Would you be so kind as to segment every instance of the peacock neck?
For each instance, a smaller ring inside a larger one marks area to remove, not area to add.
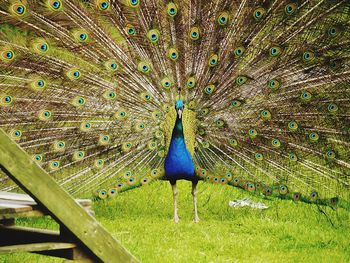
[[[184,136],[183,132],[183,128],[182,119],[177,116],[177,117],[174,128],[172,133],[172,137],[175,138],[183,138]]]

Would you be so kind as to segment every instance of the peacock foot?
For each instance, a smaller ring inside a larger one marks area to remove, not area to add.
[[[198,216],[195,216],[194,220],[192,220],[196,223],[199,223],[200,220]]]
[[[176,216],[174,217],[174,221],[176,224],[179,223],[179,218],[180,217]]]

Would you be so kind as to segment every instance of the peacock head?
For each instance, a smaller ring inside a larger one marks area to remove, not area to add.
[[[184,111],[184,102],[180,99],[178,99],[175,104],[175,108],[178,115],[181,120],[183,109]]]

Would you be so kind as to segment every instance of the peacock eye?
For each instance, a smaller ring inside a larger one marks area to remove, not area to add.
[[[0,61],[2,60],[4,62],[12,62],[10,61],[14,60],[15,55],[13,51],[11,50],[5,50],[4,52],[3,50],[0,54]]]
[[[279,193],[283,195],[288,193],[288,189],[287,186],[281,185],[279,189]]]
[[[265,188],[265,189],[264,193],[265,191],[265,195],[270,196],[272,193],[272,189],[269,187]]]
[[[212,54],[209,59],[209,67],[213,67],[217,65],[218,61],[218,55],[216,54]]]
[[[104,160],[100,159],[96,160],[95,159],[94,166],[99,169],[103,168],[104,162]]]
[[[189,36],[191,40],[198,40],[200,36],[200,32],[198,27],[192,27],[190,30]]]
[[[138,7],[140,3],[139,4],[139,0],[129,0],[129,2],[132,8],[133,7]]]
[[[311,51],[307,51],[303,53],[303,61],[306,62],[310,62],[314,60],[315,58],[315,54]]]
[[[9,11],[13,14],[20,17],[25,15],[23,14],[25,14],[27,10],[26,6],[21,3],[16,3],[18,4],[12,4],[10,7]],[[20,1],[15,1],[18,2]],[[13,0],[12,2],[14,2]]]
[[[160,34],[159,30],[155,29],[150,29],[152,30],[148,31],[147,35],[148,39],[152,42],[150,43],[156,44],[159,40]]]
[[[234,138],[230,138],[229,141],[229,145],[233,147],[237,146],[238,144],[237,140]]]
[[[333,27],[332,27],[328,29],[328,34],[329,36],[334,37],[337,35],[337,28]]]
[[[130,24],[127,24],[124,30],[125,30],[126,33],[130,36],[132,36],[136,34],[136,31],[134,26]]]
[[[175,48],[170,48],[168,51],[168,56],[172,61],[176,61],[178,58],[178,50]]]
[[[67,72],[67,76],[69,79],[74,81],[75,80],[76,80],[80,78],[80,71],[76,69],[72,69]]]
[[[263,154],[259,153],[256,153],[255,155],[255,159],[258,161],[262,161],[263,159]]]
[[[328,106],[328,108],[327,108],[330,113],[336,113],[338,110],[338,106],[336,104],[332,103],[331,102]]]
[[[43,110],[39,112],[38,117],[41,121],[47,121],[52,117],[52,113],[48,110]]]
[[[266,110],[262,110],[260,114],[262,119],[265,120],[270,120],[271,119],[271,115],[270,111]]]
[[[276,47],[271,47],[270,50],[270,56],[275,57],[279,56],[281,54],[282,50],[280,47],[278,47],[274,46]]]
[[[208,95],[210,95],[214,92],[215,88],[215,85],[212,84],[207,86],[204,88],[204,93]]]
[[[80,40],[84,41],[85,39],[86,41],[87,35],[85,34],[80,34],[79,38],[80,36]]]
[[[186,82],[186,87],[190,89],[194,87],[195,87],[196,83],[196,80],[194,76],[192,76],[188,78]]]
[[[301,100],[305,102],[309,102],[311,100],[312,96],[310,92],[306,91],[302,92],[300,96]]]
[[[277,148],[280,147],[281,144],[279,140],[277,139],[272,139],[271,143],[273,147]]]
[[[72,32],[72,34],[76,42],[81,43],[87,43],[89,39],[89,36],[86,30],[84,29],[73,29]]]
[[[229,16],[228,12],[222,12],[218,15],[217,19],[217,23],[221,26],[223,26],[227,25],[227,24],[229,20]]]
[[[84,132],[86,132],[90,130],[92,126],[91,123],[87,122],[82,122],[80,126],[80,130]]]
[[[297,161],[297,156],[293,153],[289,153],[289,160],[294,162]]]
[[[18,14],[23,14],[25,9],[24,8],[23,6],[18,6],[16,10]]]
[[[258,21],[262,19],[264,16],[266,12],[264,8],[260,7],[261,8],[257,8],[253,13],[253,15],[254,19]]]
[[[46,44],[42,44],[40,48],[42,51],[46,51],[47,49],[47,45]]]
[[[161,85],[165,88],[167,89],[168,88],[172,86],[173,84],[171,80],[167,77],[163,78],[161,81]]]
[[[309,134],[309,140],[312,142],[317,142],[319,139],[319,135],[317,133],[313,132]]]
[[[13,57],[13,52],[12,51],[8,51],[6,54],[6,56],[8,59],[12,59]]]
[[[272,90],[276,90],[281,86],[281,82],[275,79],[271,79],[268,83],[268,87]]]
[[[167,12],[169,16],[173,17],[177,14],[178,10],[176,5],[173,3],[171,2],[167,4]]]
[[[250,138],[254,139],[258,134],[256,130],[254,129],[250,129],[248,132]]]
[[[243,55],[245,48],[241,47],[239,47],[234,50],[235,57],[241,57]]]
[[[56,10],[57,9],[60,7],[60,2],[56,1],[54,1],[53,6]]]
[[[330,159],[334,159],[336,155],[334,151],[332,150],[331,150],[327,152],[327,157]]]
[[[13,100],[11,96],[10,95],[6,95],[1,99],[1,103],[0,105],[2,105],[7,106],[11,104]]]
[[[238,108],[241,104],[241,102],[237,100],[232,100],[231,102],[231,106],[234,108]]]
[[[62,1],[60,0],[47,0],[47,5],[50,10],[55,11],[60,11],[62,8]]]
[[[310,195],[310,197],[313,201],[317,199],[318,196],[317,192],[312,192]]]
[[[297,6],[293,3],[289,4],[288,3],[285,7],[285,13],[289,15],[293,14],[296,10],[297,8]]]
[[[299,193],[294,193],[293,196],[293,200],[296,201],[300,200],[301,196],[301,194]]]
[[[100,9],[103,10],[105,10],[109,8],[109,3],[107,2],[102,2],[100,5]]]
[[[138,70],[143,73],[146,74],[148,74],[150,71],[151,70],[149,64],[145,62],[139,62],[138,66]]]
[[[294,121],[292,121],[288,123],[288,127],[290,131],[296,131],[298,128],[298,124]]]
[[[246,84],[247,78],[246,76],[238,76],[236,79],[236,83],[240,86],[244,84],[245,82]]]

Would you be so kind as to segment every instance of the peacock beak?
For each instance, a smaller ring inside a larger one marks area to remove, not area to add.
[[[181,120],[182,114],[182,109],[178,109],[178,115]]]

